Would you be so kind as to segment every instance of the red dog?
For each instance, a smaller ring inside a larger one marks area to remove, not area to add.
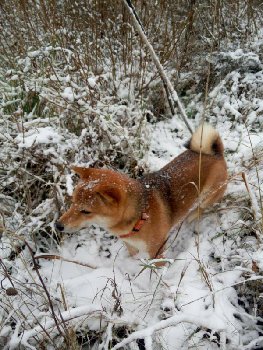
[[[197,217],[197,209],[202,210],[220,199],[224,193],[227,181],[227,171],[223,153],[224,148],[219,133],[206,123],[203,127],[199,127],[189,140],[188,149],[160,170],[138,179],[133,179],[121,173],[106,169],[100,169],[77,167],[72,168],[80,177],[80,181],[73,193],[72,204],[70,208],[59,220],[56,224],[58,231],[73,232],[96,223],[124,241],[131,255],[141,252],[147,252],[150,258],[154,258],[162,253],[169,232],[174,225],[181,222],[191,213]]]

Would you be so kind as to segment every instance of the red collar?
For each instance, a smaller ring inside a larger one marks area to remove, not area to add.
[[[121,238],[127,238],[131,236],[140,231],[140,230],[144,224],[149,218],[149,215],[147,213],[143,212],[140,219],[136,222],[133,228],[129,233],[118,236]]]

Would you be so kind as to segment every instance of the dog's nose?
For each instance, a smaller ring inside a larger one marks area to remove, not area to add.
[[[57,221],[55,224],[55,228],[59,231],[61,232],[64,231],[64,226],[61,222]]]

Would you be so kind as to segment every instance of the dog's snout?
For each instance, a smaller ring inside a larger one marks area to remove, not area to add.
[[[59,231],[61,232],[64,231],[64,226],[61,222],[57,221],[55,224],[55,228]]]

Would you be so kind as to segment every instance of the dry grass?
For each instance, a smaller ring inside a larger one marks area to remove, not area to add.
[[[22,333],[33,325],[42,325],[35,315],[34,304],[43,314],[52,315],[58,332],[54,337],[44,329],[45,341],[35,334],[34,340],[40,350],[47,349],[50,344],[56,349],[78,350],[82,347],[81,342],[85,339],[90,346],[103,340],[110,348],[111,342],[103,332],[90,332],[85,323],[76,330],[69,322],[64,322],[59,311],[68,309],[62,285],[57,295],[51,295],[41,275],[34,253],[44,253],[56,248],[60,237],[55,236],[54,223],[60,210],[66,207],[68,198],[66,179],[71,163],[81,162],[97,166],[104,165],[117,168],[136,176],[147,169],[143,159],[150,141],[146,125],[162,118],[170,118],[160,79],[151,59],[133,28],[129,17],[121,1],[94,0],[60,1],[9,0],[0,2],[0,81],[1,103],[0,138],[1,155],[0,160],[0,217],[0,234],[5,257],[0,261],[2,282],[9,279],[11,287],[7,289],[1,288],[1,304],[5,318],[0,318],[0,332],[6,328],[9,335],[1,338],[0,347],[8,344],[10,333],[17,331]],[[245,43],[248,38],[257,32],[262,15],[261,1],[191,0],[187,1],[177,0],[140,1],[133,1],[148,37],[168,74],[186,105],[192,94],[201,93],[206,100],[208,93],[221,79],[210,66],[207,71],[207,55],[217,52],[232,42]],[[63,146],[34,144],[28,148],[20,149],[14,139],[18,134],[26,135],[30,131],[50,124],[64,135]],[[129,334],[129,327],[114,327],[109,323],[107,329],[114,339],[120,340]],[[116,304],[116,314],[122,314],[121,300],[115,280],[111,280]],[[71,87],[78,97],[70,102],[64,94],[65,87]],[[199,261],[201,273],[208,286],[212,290],[206,267]],[[259,157],[255,155],[249,161],[248,168],[257,166]],[[259,227],[252,216],[250,229],[254,232]],[[18,277],[16,273],[20,265],[25,269],[24,275]],[[16,293],[25,297],[17,302]],[[57,345],[53,340],[60,334]],[[242,297],[249,292],[241,290]],[[189,118],[195,117],[188,110]],[[31,243],[25,246],[25,238]],[[257,285],[257,294],[262,291]],[[184,277],[184,270],[178,288]],[[143,268],[153,268],[146,264]],[[254,287],[253,282],[249,294]]]

